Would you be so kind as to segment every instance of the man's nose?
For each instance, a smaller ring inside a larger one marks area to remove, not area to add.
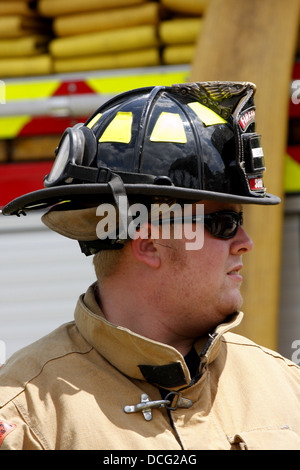
[[[242,254],[252,250],[254,245],[252,240],[242,226],[239,226],[239,227],[235,236],[232,240],[231,251],[235,254]]]

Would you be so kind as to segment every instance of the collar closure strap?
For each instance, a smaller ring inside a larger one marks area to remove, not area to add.
[[[169,388],[182,386],[187,385],[187,380],[182,367],[181,363],[175,361],[174,363],[157,366],[149,365],[140,365],[138,366],[145,379],[149,382],[159,385],[161,387],[169,389]]]

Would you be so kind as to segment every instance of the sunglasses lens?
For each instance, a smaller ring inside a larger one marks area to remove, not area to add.
[[[210,214],[210,222],[208,227],[212,235],[216,237],[226,239],[234,237],[237,231],[239,224],[242,224],[242,215],[238,213],[234,212],[224,212],[226,211],[217,213]]]

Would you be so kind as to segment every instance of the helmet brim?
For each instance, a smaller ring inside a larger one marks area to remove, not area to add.
[[[101,195],[112,195],[111,187],[106,183],[92,184],[72,184],[47,188],[28,193],[17,198],[9,202],[2,210],[3,215],[19,215],[34,210],[44,209],[64,201],[72,201],[76,207],[76,203],[80,206],[85,203],[97,205],[101,203]],[[126,194],[133,196],[146,196],[169,197],[189,201],[212,200],[227,203],[256,204],[254,205],[275,205],[281,202],[280,198],[274,195],[267,193],[263,195],[247,196],[214,192],[166,185],[144,184],[125,184]]]

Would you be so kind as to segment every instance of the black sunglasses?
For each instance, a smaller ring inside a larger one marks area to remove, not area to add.
[[[175,221],[198,223],[203,223],[203,220],[205,226],[214,237],[224,239],[228,239],[233,238],[236,234],[239,226],[243,226],[243,213],[229,210],[223,210],[216,212],[210,213],[203,216],[199,216],[195,215],[190,216],[181,218],[174,218],[169,221],[172,222],[177,222]]]
[[[204,215],[204,224],[209,231],[212,235],[218,238],[227,239],[233,238],[236,234],[239,226],[243,226],[243,213],[239,212],[223,210],[223,211],[216,212]]]

